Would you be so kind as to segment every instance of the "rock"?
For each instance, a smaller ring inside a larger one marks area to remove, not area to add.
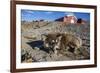
[[[39,51],[40,49],[41,48],[35,47],[34,48],[34,49]]]
[[[52,61],[63,61],[76,60],[80,60],[89,59],[90,57],[90,33],[89,28],[90,30],[89,26],[90,27],[89,25],[79,25],[78,27],[75,25],[70,24],[65,26],[62,25],[62,22],[45,22],[47,21],[43,22],[45,21],[41,22],[37,22],[33,21],[35,22],[28,22],[22,23],[22,28],[21,26],[22,31],[20,32],[22,32],[21,37],[21,61],[24,62],[43,62],[47,61],[45,62]],[[82,48],[79,48],[81,49],[77,51],[77,55],[76,55],[73,53],[67,50],[65,51],[60,55],[55,55],[52,53],[53,54],[48,53],[44,50],[37,47],[34,47],[34,48],[28,44],[27,43],[31,41],[32,43],[32,41],[41,40],[41,34],[47,34],[52,32],[59,32],[63,33],[66,32],[70,32],[74,33],[80,37],[81,37],[81,38],[84,43],[82,46]],[[89,29],[87,30],[83,33],[83,29],[84,31],[85,29]]]

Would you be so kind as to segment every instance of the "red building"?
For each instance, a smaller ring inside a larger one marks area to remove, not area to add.
[[[67,16],[66,16],[63,18],[63,22],[66,24],[76,24],[77,22],[77,18],[75,16],[69,15]]]
[[[86,24],[88,22],[80,18],[78,20],[77,17],[73,15],[68,15],[66,16],[65,16],[55,20],[55,21],[59,21],[64,23],[64,25],[69,24]]]

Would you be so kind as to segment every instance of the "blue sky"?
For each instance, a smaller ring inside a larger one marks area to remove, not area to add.
[[[85,20],[90,20],[90,13],[84,13],[80,12],[82,13],[76,12],[67,12],[53,11],[45,11],[31,10],[21,10],[21,20],[24,21],[28,21],[39,20],[43,19],[49,21],[54,21],[54,20],[64,16],[67,15],[74,15],[78,18],[81,18]]]

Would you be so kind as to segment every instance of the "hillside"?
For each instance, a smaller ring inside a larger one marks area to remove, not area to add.
[[[89,59],[90,57],[90,28],[89,23],[84,25],[79,24],[81,25],[75,24],[75,25],[73,24],[65,25],[64,26],[62,22],[28,22],[26,23],[22,23],[21,26],[22,24],[21,29],[21,42],[22,40],[21,46],[22,44],[21,49],[21,54],[22,62],[37,62],[52,61],[63,61],[67,60],[65,61],[72,60],[82,60]],[[44,43],[40,41],[39,43],[37,40],[41,40],[41,35],[44,34],[52,33],[53,32],[58,32],[62,33],[69,32],[76,35],[77,36],[81,38],[83,43],[82,44],[82,48],[80,48],[79,53],[76,57],[73,53],[72,53],[68,51],[66,51],[67,54],[66,55],[56,56],[52,55],[54,54],[50,55],[47,51],[47,50],[34,47],[34,46],[43,44]]]

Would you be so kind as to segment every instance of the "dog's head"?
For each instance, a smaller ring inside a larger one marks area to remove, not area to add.
[[[51,33],[53,34],[42,35],[42,39],[44,42],[44,47],[47,48],[56,49],[60,49],[60,45],[61,35],[58,33]]]

